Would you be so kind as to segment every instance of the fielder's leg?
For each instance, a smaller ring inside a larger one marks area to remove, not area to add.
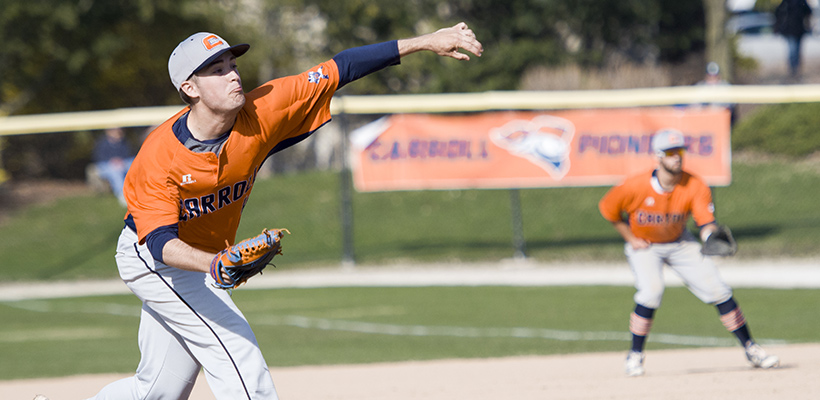
[[[642,353],[645,345],[646,338],[650,332],[653,321],[655,309],[648,308],[637,303],[634,310],[630,316],[630,322],[629,326],[632,337],[632,344],[631,351],[634,352]]]
[[[625,364],[625,371],[628,376],[639,376],[645,373],[643,365],[644,357],[644,350],[646,339],[651,329],[655,311],[660,306],[664,290],[663,273],[663,245],[654,244],[646,249],[634,250],[629,244],[625,244],[625,253],[635,279],[636,292],[634,298],[636,305],[630,316],[630,323],[629,328],[632,335],[632,345]]]
[[[754,367],[763,368],[771,368],[779,365],[779,357],[769,354],[753,341],[742,310],[732,297],[730,299],[722,303],[716,305],[721,321],[726,328],[736,336],[740,343],[744,348],[748,360]]]
[[[683,241],[670,258],[670,266],[681,278],[692,293],[705,303],[716,305],[722,323],[727,330],[734,334],[745,350],[747,358],[755,367],[770,368],[779,364],[779,359],[775,356],[767,354],[752,338],[742,310],[733,298],[732,290],[721,277],[713,259],[700,253],[701,244],[691,237]]]
[[[739,341],[741,345],[745,346],[749,342],[751,341],[751,336],[744,316],[742,311],[735,301],[733,296],[726,301],[716,305],[722,323],[727,330],[735,335]]]

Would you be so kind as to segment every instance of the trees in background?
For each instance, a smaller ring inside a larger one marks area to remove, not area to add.
[[[418,92],[461,92],[517,89],[522,72],[531,67],[576,63],[588,68],[604,68],[615,59],[639,64],[680,61],[690,53],[704,51],[704,3],[672,0],[635,1],[597,0],[556,1],[552,0],[406,0],[401,2],[362,0],[80,0],[4,0],[0,18],[0,114],[26,114],[171,104],[180,102],[168,83],[166,64],[169,51],[187,34],[204,30],[216,31],[232,42],[250,42],[254,49],[242,59],[243,78],[250,87],[272,77],[295,73],[348,47],[425,33],[464,20],[474,27],[487,50],[480,62],[465,64],[431,56],[407,58],[410,67],[389,69],[354,89],[361,93]]]
[[[53,0],[3,0],[0,15],[0,95],[0,115],[33,114],[171,104],[180,102],[168,79],[167,60],[170,52],[182,38],[199,30],[223,30],[225,24],[214,8],[207,5],[217,1],[165,0],[132,1],[128,0],[81,0],[75,1]],[[15,178],[82,178],[85,165],[88,161],[93,140],[90,132],[69,135],[61,134],[35,135],[5,138],[3,147],[3,167]]]
[[[176,104],[181,104],[167,77],[167,56],[180,40],[197,31],[217,31],[231,43],[250,42],[253,50],[243,57],[240,66],[247,89],[271,78],[299,72],[349,47],[421,34],[462,21],[470,23],[486,48],[479,62],[464,63],[424,54],[402,60],[405,67],[388,69],[343,89],[342,93],[357,94],[460,92],[519,89],[522,75],[533,68],[578,65],[586,69],[604,69],[613,64],[631,63],[640,65],[680,62],[693,53],[705,51],[704,3],[672,0],[631,1],[615,0],[452,0],[444,3],[437,0],[376,1],[368,0],[100,0],[3,0],[0,27],[0,114],[30,114]],[[3,154],[6,169],[16,178],[37,177],[78,178],[93,141],[90,133],[67,135],[37,135],[6,138]]]

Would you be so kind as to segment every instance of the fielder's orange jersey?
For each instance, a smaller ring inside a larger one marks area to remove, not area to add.
[[[697,225],[702,226],[715,221],[711,190],[701,179],[684,171],[680,183],[670,192],[659,192],[659,184],[653,187],[654,171],[627,178],[622,184],[612,188],[599,202],[599,209],[603,217],[611,222],[623,221],[626,213],[631,231],[637,237],[653,243],[666,243],[678,240],[683,233],[690,215],[692,215]]]
[[[179,238],[191,246],[205,251],[216,252],[226,247],[224,242],[234,243],[242,211],[252,189],[258,169],[268,156],[303,139],[331,119],[330,101],[340,81],[336,61],[329,60],[301,74],[273,80],[247,93],[246,102],[219,154],[193,152],[181,143],[172,129],[174,123],[190,109],[185,109],[155,129],[144,142],[126,177],[124,188],[129,213],[136,228],[140,243],[144,243],[148,234],[160,227],[178,224]]]

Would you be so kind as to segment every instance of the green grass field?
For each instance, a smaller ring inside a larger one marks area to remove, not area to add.
[[[358,264],[377,265],[399,261],[409,262],[499,260],[513,256],[509,190],[456,190],[444,191],[356,193],[353,200],[355,257]],[[0,227],[0,250],[3,260],[0,270],[6,280],[44,280],[90,278],[115,278],[117,274],[113,260],[114,246],[122,225],[123,212],[112,196],[86,196],[59,199],[54,203],[30,207],[13,216]],[[820,257],[820,208],[815,204],[820,195],[820,173],[804,164],[772,161],[749,164],[735,162],[733,185],[714,189],[719,221],[731,227],[740,245],[739,258]],[[302,173],[259,180],[247,205],[238,234],[240,238],[256,235],[264,227],[289,229],[292,233],[283,244],[285,253],[276,265],[292,269],[337,265],[342,257],[342,245],[338,175],[330,173]],[[536,260],[623,260],[622,241],[609,224],[599,216],[597,203],[608,187],[529,189],[520,191],[527,255]]]
[[[633,289],[625,287],[438,287],[430,288],[330,288],[314,289],[236,290],[233,297],[251,323],[270,366],[312,365],[454,358],[490,357],[607,351],[626,351],[628,345],[627,327]],[[0,366],[0,380],[93,373],[134,371],[138,362],[137,335],[140,303],[133,295],[0,302],[0,347],[3,357]],[[764,343],[820,342],[820,332],[814,309],[820,298],[818,290],[742,290],[735,291],[755,337]],[[692,340],[696,346],[735,346],[733,338],[722,326],[713,307],[702,304],[684,288],[669,288],[654,325],[648,349],[691,347],[680,340]]]
[[[276,366],[345,363],[625,350],[632,289],[627,287],[446,287],[442,288],[343,288],[234,291],[234,299],[250,320],[269,364]],[[354,220],[356,259],[362,265],[500,260],[512,256],[509,192],[505,190],[469,190],[354,194]],[[133,371],[138,361],[137,336],[139,301],[131,295],[0,302],[0,379]],[[0,225],[0,269],[7,282],[117,277],[113,254],[123,212],[113,197],[86,195],[26,208]],[[740,245],[739,259],[820,256],[820,206],[820,173],[807,163],[759,162],[735,164],[733,185],[715,189],[719,220],[732,228]],[[278,270],[338,265],[342,256],[337,174],[305,173],[259,180],[246,209],[238,237],[255,235],[264,227],[291,229],[277,262]],[[528,256],[539,261],[623,261],[622,241],[597,212],[597,202],[608,188],[527,189],[520,192]],[[757,338],[790,342],[819,342],[820,332],[814,309],[820,298],[818,290],[741,290],[735,292]],[[694,343],[732,345],[713,308],[702,304],[683,288],[669,288],[654,326],[649,348],[680,347],[673,334],[694,337]]]

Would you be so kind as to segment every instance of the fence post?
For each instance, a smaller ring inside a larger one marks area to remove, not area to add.
[[[340,123],[342,138],[341,144],[342,154],[342,167],[340,173],[340,211],[342,242],[342,267],[351,267],[355,265],[353,233],[352,181],[348,147],[349,134],[348,123],[346,114],[343,109],[337,116]]]
[[[525,242],[523,232],[523,225],[520,201],[519,189],[515,188],[509,190],[510,196],[511,215],[514,253],[514,258],[518,260],[522,260],[526,258],[525,247]]]

